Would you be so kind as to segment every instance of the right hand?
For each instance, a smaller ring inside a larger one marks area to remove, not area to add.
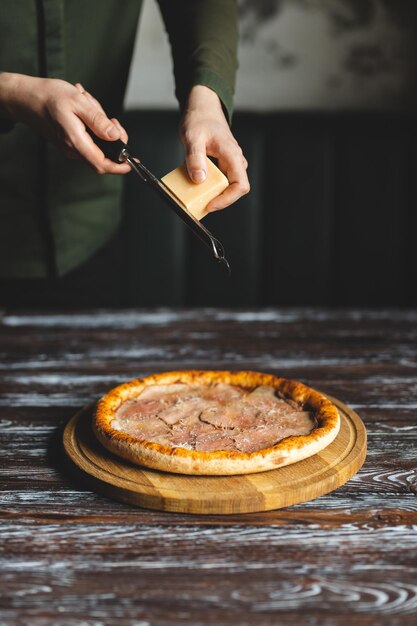
[[[112,141],[120,139],[126,144],[128,139],[126,131],[115,118],[109,119],[98,101],[85,91],[81,84],[72,85],[64,80],[33,77],[19,74],[1,73],[0,78],[0,112],[5,116],[15,121],[25,123],[59,146],[68,158],[83,158],[99,174],[124,174],[129,172],[131,168],[127,163],[118,164],[107,158],[94,142],[87,129],[103,140]]]

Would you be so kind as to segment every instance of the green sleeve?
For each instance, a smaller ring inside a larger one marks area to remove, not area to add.
[[[192,85],[205,85],[217,93],[230,123],[232,113],[236,71],[237,67],[237,43],[238,39],[237,18],[237,4],[235,0],[158,0],[171,45],[176,86],[176,95],[182,109]]]
[[[14,128],[15,124],[13,121],[2,118],[0,118],[0,134],[8,132]]]

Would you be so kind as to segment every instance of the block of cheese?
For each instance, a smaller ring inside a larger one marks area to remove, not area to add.
[[[184,204],[187,209],[196,219],[200,220],[207,215],[206,208],[211,200],[222,193],[229,185],[227,178],[214,164],[211,160],[207,158],[207,178],[201,183],[194,183],[189,177],[185,163],[167,174],[161,179],[173,194]]]

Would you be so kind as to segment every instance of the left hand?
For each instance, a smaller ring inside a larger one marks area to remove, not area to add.
[[[233,136],[222,109],[221,103],[216,93],[207,87],[198,84],[192,88],[188,97],[186,109],[181,122],[180,137],[186,151],[186,162],[189,175],[195,183],[203,182],[207,174],[206,167],[206,155],[211,156],[217,159],[219,169],[225,174],[229,181],[229,187],[220,195],[212,200],[207,207],[208,212],[222,209],[230,205],[251,190],[246,172],[248,164],[239,145]]]

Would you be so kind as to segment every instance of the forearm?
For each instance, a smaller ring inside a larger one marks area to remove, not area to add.
[[[204,181],[207,174],[207,155],[216,158],[220,169],[228,178],[229,186],[221,195],[211,201],[206,208],[210,211],[225,208],[249,191],[249,183],[246,172],[247,162],[240,147],[230,130],[230,125],[237,60],[236,56],[237,40],[237,9],[235,0],[179,0],[175,3],[170,0],[158,0],[170,39],[174,64],[177,96],[183,113],[181,125],[181,139],[186,151],[186,162],[189,175],[196,184]]]
[[[176,94],[183,110],[190,90],[194,85],[204,85],[216,92],[222,102],[229,122],[230,122],[237,64],[237,10],[235,0],[179,0],[175,3],[170,0],[158,0],[171,45],[176,83]]]
[[[40,83],[43,79],[16,73],[0,72],[0,117],[11,122],[17,122],[30,123],[34,113],[39,113],[42,107],[41,103]],[[30,98],[30,107],[26,106]]]
[[[13,107],[12,103],[15,98],[16,82],[16,77],[19,75],[5,72],[0,72],[0,132],[10,130],[14,124]]]

